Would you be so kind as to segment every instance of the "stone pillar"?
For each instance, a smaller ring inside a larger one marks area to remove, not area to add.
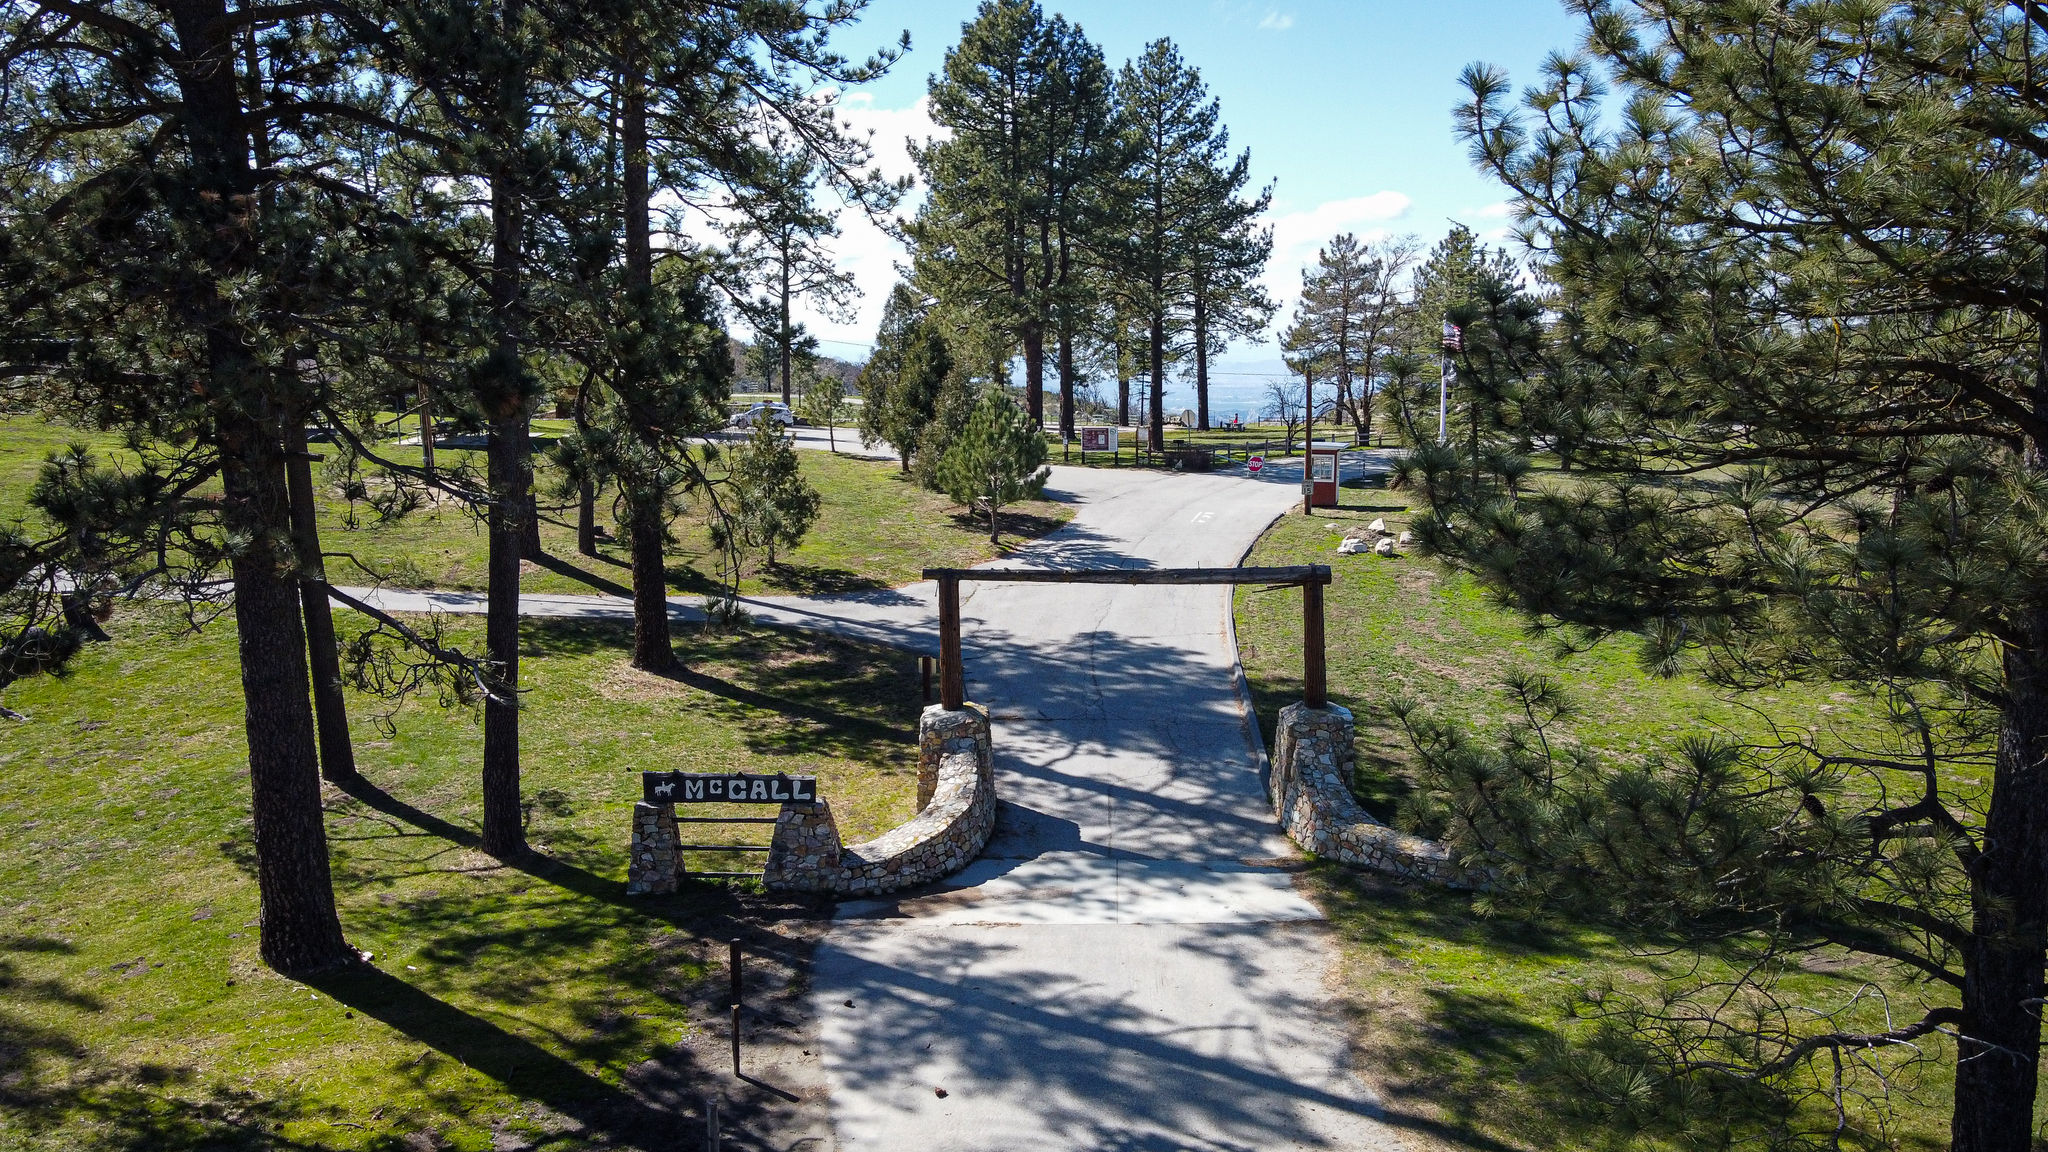
[[[1352,712],[1338,704],[1316,709],[1299,702],[1283,707],[1278,715],[1270,784],[1271,799],[1284,830],[1302,849],[1326,853],[1330,829],[1323,827],[1331,815],[1318,798],[1348,796],[1355,763],[1355,726]]]
[[[680,839],[673,806],[652,804],[642,801],[634,805],[627,890],[629,894],[668,894],[676,891],[681,868]]]
[[[821,799],[812,803],[784,803],[778,815],[763,880],[771,890],[812,891],[834,891],[841,872],[842,843],[829,803]]]
[[[978,757],[984,774],[983,786],[992,786],[992,761],[989,720],[986,708],[969,702],[961,710],[949,710],[940,705],[929,705],[922,713],[919,730],[919,760],[918,809],[920,813],[929,804],[937,788],[940,766],[945,756],[954,753],[972,753]]]

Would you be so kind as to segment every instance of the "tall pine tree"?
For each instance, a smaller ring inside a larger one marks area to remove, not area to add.
[[[1758,746],[1698,740],[1673,755],[1560,780],[1452,774],[1441,783],[1463,812],[1452,833],[1530,887],[1738,942],[1753,954],[1732,988],[1595,1006],[1629,1065],[1600,1089],[1673,1103],[1817,1081],[1828,1098],[1823,1144],[1862,1124],[1857,1077],[1883,1074],[1906,1045],[1954,1037],[1953,1148],[1961,1152],[2021,1152],[2035,1145],[2044,966],[2048,966],[2048,345],[2048,249],[2040,230],[2048,107],[2035,6],[1589,3],[1591,50],[1622,85],[1611,97],[1586,61],[1558,58],[1518,114],[1498,73],[1474,67],[1462,127],[1479,160],[1510,187],[1549,280],[1579,383],[1556,392],[1590,477],[1519,494],[1509,473],[1432,468],[1424,542],[1477,571],[1532,621],[1589,636],[1636,633],[1647,667],[1698,674],[1736,694],[1803,680],[1859,695],[1888,725],[1864,736],[1784,730]],[[1774,974],[1822,944],[1877,958],[1920,981],[1912,1004],[1894,998],[1887,1019],[1839,1019]],[[1556,431],[1557,405],[1524,408],[1552,423],[1528,430],[1539,439]]]

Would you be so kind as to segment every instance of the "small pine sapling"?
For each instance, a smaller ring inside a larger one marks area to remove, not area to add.
[[[1002,388],[991,388],[983,395],[958,437],[949,446],[940,468],[942,484],[949,497],[987,515],[991,542],[998,542],[998,514],[1003,506],[1040,496],[1051,469],[1045,466],[1047,447],[1040,426]]]
[[[836,376],[826,375],[814,381],[805,392],[799,412],[803,419],[812,424],[822,424],[828,428],[828,445],[831,451],[836,452],[836,425],[845,420],[852,409],[847,400],[845,383]]]

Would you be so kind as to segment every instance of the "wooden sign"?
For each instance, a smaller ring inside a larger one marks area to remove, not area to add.
[[[1085,426],[1079,429],[1081,440],[1082,452],[1113,451],[1118,448],[1119,429],[1115,427],[1093,426]]]
[[[813,803],[817,801],[816,778],[811,776],[763,775],[741,773],[709,774],[648,771],[643,773],[644,800],[652,804],[697,803]]]

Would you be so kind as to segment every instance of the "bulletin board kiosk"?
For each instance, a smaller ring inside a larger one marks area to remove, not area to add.
[[[1311,442],[1308,448],[1308,456],[1304,482],[1309,489],[1309,504],[1313,507],[1335,507],[1339,504],[1338,490],[1341,477],[1341,453],[1349,446],[1330,442]]]

